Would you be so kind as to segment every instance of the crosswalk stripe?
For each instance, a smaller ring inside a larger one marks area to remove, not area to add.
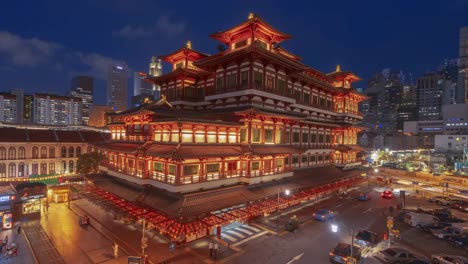
[[[244,225],[241,227],[249,229],[255,232],[260,232],[261,230],[252,226],[246,225]]]
[[[258,233],[255,235],[240,241],[232,245],[233,247],[238,246],[244,243],[256,238],[264,235],[268,233],[268,231],[264,231],[260,233]]]
[[[226,239],[231,240],[229,241],[233,242],[237,241],[237,239],[230,236],[224,233],[220,234]]]
[[[240,227],[237,227],[236,230],[239,231],[240,231],[249,235],[253,235],[253,232],[247,230]]]
[[[228,230],[225,232],[229,232],[229,233],[241,238],[243,238],[246,236],[233,230]]]

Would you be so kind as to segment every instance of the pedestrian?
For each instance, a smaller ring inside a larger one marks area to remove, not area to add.
[[[21,232],[21,224],[19,223],[16,224],[17,234],[19,235]]]
[[[208,247],[209,247],[210,255],[211,258],[213,255],[213,244],[210,240]]]
[[[118,255],[119,247],[117,243],[114,243],[113,249],[114,257],[114,258],[118,258]]]
[[[45,203],[46,207],[46,212],[48,212],[49,207],[49,203],[47,199],[46,201],[46,205]]]
[[[217,256],[219,252],[219,247],[218,243],[215,243],[214,246],[214,258],[217,259]]]

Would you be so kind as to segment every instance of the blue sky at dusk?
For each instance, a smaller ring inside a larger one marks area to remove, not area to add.
[[[125,61],[133,71],[147,71],[150,57],[167,54],[181,47],[187,40],[191,40],[194,49],[211,54],[216,53],[218,42],[208,37],[212,33],[229,28],[246,20],[249,12],[254,12],[279,30],[293,35],[293,39],[283,42],[285,48],[303,58],[303,62],[323,72],[331,72],[337,64],[341,64],[343,70],[349,70],[366,79],[383,68],[392,68],[409,72],[416,76],[435,69],[447,59],[458,57],[459,27],[468,26],[468,0],[437,0],[353,1],[345,0],[323,1],[139,1],[110,0],[54,1],[17,1],[2,2],[0,21],[0,92],[15,88],[21,88],[28,92],[49,92],[63,94],[69,89],[70,79],[77,74],[88,74],[95,77],[95,103],[105,103],[105,72],[107,63],[114,61]],[[366,81],[356,84],[362,87],[366,86]],[[133,90],[129,79],[129,93]]]

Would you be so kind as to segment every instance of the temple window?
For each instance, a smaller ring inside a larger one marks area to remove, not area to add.
[[[310,94],[306,93],[304,93],[303,102],[304,104],[309,105],[310,103]]]
[[[310,142],[311,143],[316,143],[316,131],[312,131],[310,135],[311,135]]]
[[[251,139],[253,143],[260,143],[261,137],[261,129],[258,127],[252,127],[252,139]]]
[[[274,80],[273,76],[267,75],[266,80],[266,88],[271,89],[275,88],[272,86],[274,86],[273,83],[274,85]]]
[[[268,47],[267,43],[266,43],[262,41],[257,41],[259,47],[263,48],[267,50],[268,48]]]
[[[180,63],[175,64],[175,69],[182,68],[184,64],[184,62],[180,62]]]
[[[200,165],[184,165],[183,168],[183,173],[184,177],[186,175],[194,175],[198,174],[199,166]]]
[[[320,105],[321,107],[325,107],[325,99],[322,97],[320,97]]]
[[[162,137],[162,141],[165,142],[169,142],[170,133],[171,132],[167,130],[163,130]]]
[[[307,133],[302,133],[302,143],[304,144],[308,143],[309,138],[309,134]]]
[[[234,89],[236,88],[237,74],[233,73],[232,73],[228,75],[227,76],[227,89]]]
[[[299,156],[297,155],[293,155],[292,159],[292,163],[293,165],[297,165],[299,162]]]
[[[331,140],[330,135],[326,135],[325,138],[325,143],[330,143],[330,138]]]
[[[323,134],[319,134],[319,138],[318,136],[319,140],[319,143],[323,143],[323,138],[324,140]]]
[[[325,155],[325,159],[326,161],[330,160],[330,155],[328,154]]]
[[[260,162],[258,161],[253,161],[251,164],[251,169],[252,171],[256,171],[260,169]]]
[[[287,157],[284,159],[285,165],[289,165],[289,157]]]
[[[287,131],[285,131],[285,142],[284,140],[285,144],[290,144],[290,133],[287,129]]]
[[[218,173],[220,170],[220,164],[218,163],[213,163],[211,164],[206,164],[206,173]]]
[[[301,102],[301,91],[299,90],[295,90],[294,93],[294,98],[295,98],[297,102]]]
[[[258,71],[255,71],[254,74],[254,82],[255,88],[261,88],[261,87],[263,83],[263,73]]]
[[[318,161],[321,162],[323,160],[323,156],[324,155],[320,154],[318,156]]]
[[[316,159],[315,155],[311,155],[310,157],[310,161],[311,163],[315,163]]]
[[[156,131],[155,130],[154,136],[154,140],[157,141],[161,141],[162,135],[162,131],[160,130]]]
[[[275,139],[275,143],[277,144],[281,144],[283,140],[283,130],[280,128],[276,128]]]
[[[246,133],[247,135],[246,131],[247,132],[246,128],[241,128],[240,131],[240,141],[241,143],[245,143],[247,142],[246,137],[247,139]]]
[[[234,45],[234,49],[237,49],[243,47],[247,45],[247,39],[240,41],[235,43]]]
[[[303,154],[301,157],[301,163],[307,163],[308,159],[307,154]]]
[[[193,135],[192,131],[187,130],[183,130],[182,133],[182,142],[187,143],[192,143],[193,141]]]
[[[218,142],[221,143],[227,143],[227,135],[225,131],[220,131],[218,134]]]
[[[179,142],[179,133],[177,129],[176,130],[172,130],[171,133],[171,142]]]
[[[210,131],[212,132],[208,132],[207,137],[207,142],[210,143],[216,143],[216,132]]]
[[[237,139],[236,134],[235,132],[229,132],[228,135],[228,139],[229,143],[237,143]]]
[[[283,167],[283,160],[281,159],[276,159],[276,166],[275,164],[276,168],[280,168]]]
[[[223,77],[220,76],[216,78],[216,90],[221,91],[219,90],[223,90]]]
[[[205,143],[205,133],[202,131],[197,131],[195,135],[195,142],[198,143]]]
[[[265,127],[264,130],[264,142],[267,143],[274,143],[273,140],[273,128],[271,127]]]
[[[292,142],[295,143],[299,143],[300,139],[300,135],[299,131],[294,131],[293,134]]]
[[[248,81],[249,71],[242,71],[241,73],[240,80],[242,89],[243,88],[247,87],[248,85]]]
[[[312,103],[313,105],[317,105],[318,103],[318,97],[315,95],[313,95],[312,98]]]
[[[277,84],[277,90],[279,94],[283,95],[285,90],[285,81],[281,79],[278,79]]]
[[[163,172],[164,170],[164,164],[160,162],[154,162],[154,171]]]
[[[176,175],[176,165],[170,164],[168,166],[168,174],[171,175]]]

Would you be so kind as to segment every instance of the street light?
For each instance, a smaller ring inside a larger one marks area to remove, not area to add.
[[[355,230],[353,226],[351,229],[351,248],[350,255],[351,255],[350,257],[354,258],[353,252],[354,250],[354,236]],[[333,233],[337,233],[338,231],[338,224],[336,223],[332,223],[331,225],[331,229]]]
[[[376,167],[374,170],[375,173],[378,173],[379,171]]]
[[[280,208],[280,188],[278,185],[277,192],[277,222],[276,220],[277,224],[277,229],[278,227],[279,222]],[[285,195],[288,196],[290,194],[290,190],[286,189],[285,191]]]

